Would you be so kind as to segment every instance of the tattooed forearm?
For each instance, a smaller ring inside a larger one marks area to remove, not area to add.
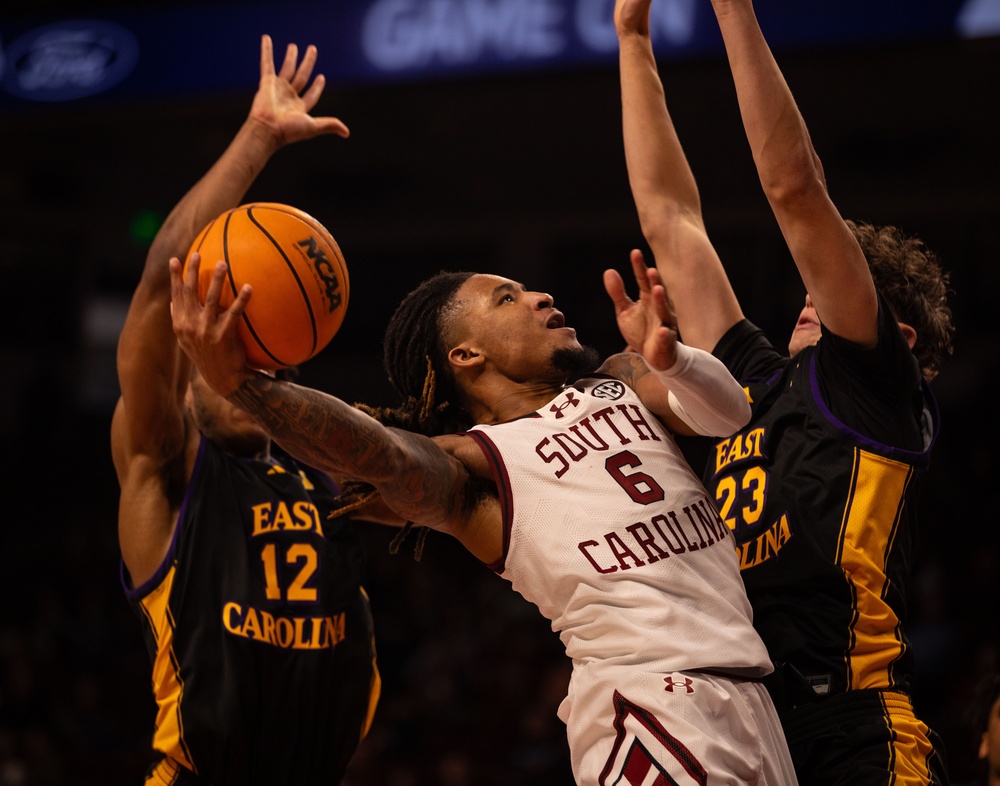
[[[228,398],[231,402],[255,416],[275,440],[299,459],[316,466],[333,467],[345,473],[361,478],[381,477],[392,471],[387,458],[390,446],[389,434],[386,429],[369,416],[331,396],[261,374],[246,379]]]
[[[330,395],[261,374],[246,379],[228,398],[235,405],[252,414],[278,444],[298,459],[317,467],[371,483],[381,491],[386,502],[399,514],[429,526],[446,522],[452,511],[461,509],[463,501],[454,489],[463,485],[458,464],[429,438],[384,426],[369,415]]]

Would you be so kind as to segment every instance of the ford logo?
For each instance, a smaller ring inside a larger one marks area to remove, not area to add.
[[[68,101],[83,98],[106,91],[126,78],[133,70],[138,59],[138,43],[130,31],[116,24],[93,20],[76,20],[56,23],[30,31],[14,41],[7,49],[2,85],[6,91],[16,96],[33,101]]]

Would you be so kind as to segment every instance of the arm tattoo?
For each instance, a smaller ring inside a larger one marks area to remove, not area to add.
[[[416,520],[439,519],[449,511],[461,509],[464,500],[454,498],[456,468],[449,456],[428,438],[384,426],[370,416],[334,397],[315,390],[260,374],[247,378],[227,399],[235,405],[251,413],[280,445],[298,459],[317,467],[327,467],[376,485],[398,513],[406,513]],[[400,466],[401,449],[404,444],[406,461]]]
[[[619,353],[608,358],[604,365],[603,370],[607,373],[621,380],[634,389],[639,379],[649,373],[650,369],[639,353]]]
[[[303,461],[321,466],[332,465],[347,471],[362,465],[377,473],[379,468],[376,462],[383,460],[388,441],[385,429],[375,421],[344,402],[316,391],[259,374],[246,379],[228,398],[231,402],[255,416],[274,439]]]

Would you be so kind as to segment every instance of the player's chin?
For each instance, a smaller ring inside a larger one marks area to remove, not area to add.
[[[574,340],[571,345],[561,347],[553,352],[551,359],[552,365],[557,370],[575,375],[590,373],[596,370],[600,364],[601,359],[599,353],[594,348],[581,345]]]
[[[807,326],[798,327],[794,330],[788,345],[789,356],[794,356],[807,347],[815,345],[820,339],[822,334],[821,328],[817,325],[805,325]]]
[[[547,344],[555,350],[575,351],[581,349],[582,346],[577,337],[575,328],[559,328],[549,329],[543,339]]]

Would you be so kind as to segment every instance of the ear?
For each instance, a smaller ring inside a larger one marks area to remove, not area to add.
[[[486,357],[478,348],[471,344],[467,343],[462,343],[450,350],[448,354],[449,363],[457,369],[467,369],[481,365],[486,362]]]
[[[915,345],[917,337],[915,329],[911,326],[905,323],[899,322],[899,326],[904,337],[911,351]]]
[[[984,732],[982,735],[980,745],[978,751],[978,758],[981,760],[986,760],[989,756],[989,732]]]

